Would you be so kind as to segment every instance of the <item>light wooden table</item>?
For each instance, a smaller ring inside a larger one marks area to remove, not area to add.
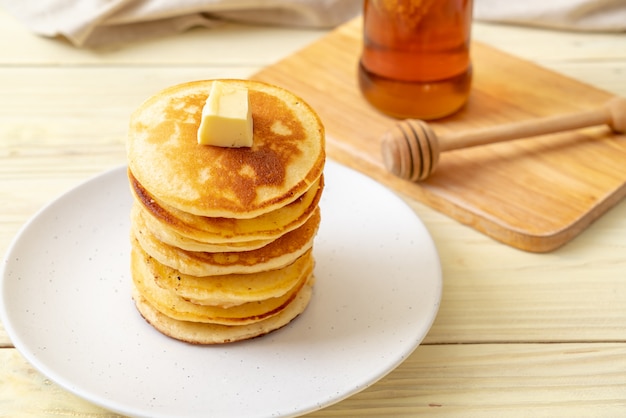
[[[603,417],[626,416],[626,202],[622,201],[572,242],[549,254],[531,254],[502,245],[416,202],[409,202],[429,229],[440,252],[444,277],[443,299],[438,317],[422,345],[402,365],[369,389],[311,416],[496,416]],[[145,98],[164,87],[193,79],[221,77],[246,77],[323,36],[323,31],[284,29],[229,24],[213,30],[195,29],[180,35],[96,51],[75,49],[59,41],[39,38],[30,34],[13,18],[0,9],[0,225],[0,253],[4,254],[21,225],[47,202],[87,178],[125,162],[124,141],[129,114]],[[626,35],[573,33],[475,23],[474,38],[622,96],[626,96]],[[0,324],[0,417],[39,416],[111,417],[115,416],[63,390],[33,369],[14,348]]]

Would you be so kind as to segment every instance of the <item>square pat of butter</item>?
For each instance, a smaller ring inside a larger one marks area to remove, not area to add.
[[[253,140],[253,124],[247,87],[220,81],[214,81],[202,112],[202,119],[198,131],[198,143],[204,145],[211,145],[223,147],[251,147]]]

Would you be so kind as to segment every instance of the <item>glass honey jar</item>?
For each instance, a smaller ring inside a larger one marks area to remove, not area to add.
[[[358,70],[359,85],[362,93],[368,102],[383,113],[396,118],[436,119],[450,115],[460,109],[467,101],[471,89],[472,69],[470,54],[470,41],[473,0],[365,0],[363,8],[363,48]]]

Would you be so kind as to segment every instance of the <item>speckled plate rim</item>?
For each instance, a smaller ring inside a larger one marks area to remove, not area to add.
[[[239,343],[220,346],[193,346],[170,339],[155,331],[138,314],[130,297],[129,253],[128,234],[131,199],[124,167],[117,167],[74,188],[39,211],[19,232],[4,258],[0,279],[0,318],[13,344],[34,367],[64,388],[97,405],[131,417],[283,417],[296,416],[329,406],[370,386],[403,362],[423,340],[436,316],[441,298],[442,278],[439,256],[427,229],[411,209],[395,194],[370,178],[329,160],[325,168],[326,188],[320,205],[323,219],[314,247],[316,284],[313,298],[307,310],[287,327],[263,337]]]

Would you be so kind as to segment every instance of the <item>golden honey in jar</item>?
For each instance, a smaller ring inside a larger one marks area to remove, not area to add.
[[[471,87],[472,71],[470,56],[470,40],[473,0],[365,0],[363,12],[363,48],[358,71],[359,85],[362,93],[368,102],[382,112],[396,118],[436,119],[452,114],[461,108],[467,101]]]

